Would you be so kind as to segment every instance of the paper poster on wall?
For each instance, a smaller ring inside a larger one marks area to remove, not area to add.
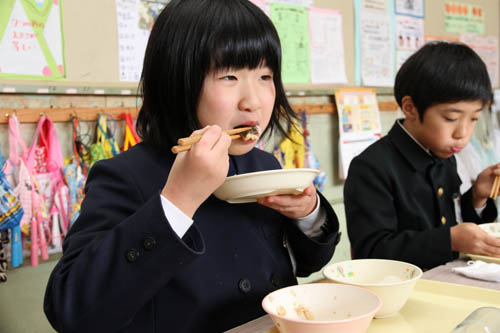
[[[425,9],[424,0],[395,0],[395,13],[397,14],[411,16],[420,18],[424,18],[425,14]]]
[[[498,63],[499,59],[498,44],[498,37],[492,35],[484,36],[486,35],[465,34],[461,34],[459,39],[462,43],[466,44],[470,47],[479,55],[486,65],[492,86],[497,88],[498,84],[498,73],[499,67]]]
[[[314,3],[314,0],[273,0],[271,1],[278,2],[288,4],[296,5],[299,6],[312,7]]]
[[[392,86],[394,81],[394,38],[392,21],[393,11],[392,1],[388,0],[356,0],[355,5],[356,39],[356,60],[357,84],[369,86]]]
[[[272,2],[270,3],[271,13],[271,18],[278,32],[281,41],[282,51],[282,74],[283,82],[288,83],[308,83],[310,76],[310,61],[308,11],[307,7]]]
[[[445,2],[444,7],[444,16],[445,30],[448,32],[477,34],[484,34],[485,22],[484,12],[482,6],[477,5],[453,2]]]
[[[418,50],[424,43],[424,20],[420,18],[416,18],[403,15],[395,15],[396,46],[396,72],[406,60],[410,56]]]
[[[117,0],[116,3],[118,34],[119,67],[120,81],[139,82],[142,70],[144,55],[151,29],[154,21],[168,1],[122,0]]]
[[[339,178],[344,180],[347,176],[347,172],[352,159],[381,137],[381,122],[375,90],[363,88],[353,89],[335,89],[335,98],[339,120]]]
[[[29,0],[0,0],[0,77],[27,79],[37,79],[56,80],[65,78],[64,44],[63,39],[63,29],[61,17],[61,10],[62,0],[41,1]]]
[[[344,48],[342,26],[342,16],[339,11],[315,8],[309,10],[310,43],[311,53],[311,83],[315,84],[328,83],[347,83],[347,78],[345,69]]]

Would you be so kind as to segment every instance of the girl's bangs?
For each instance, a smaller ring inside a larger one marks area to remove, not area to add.
[[[273,38],[266,34],[259,36],[252,36],[255,38],[249,38],[248,34],[245,38],[234,38],[230,32],[216,41],[216,45],[210,50],[213,50],[210,56],[212,60],[212,70],[231,69],[229,68],[238,69],[245,68],[254,69],[260,66],[265,65],[271,69],[274,73],[279,72],[280,68],[279,59],[280,59],[279,46]],[[237,34],[241,36],[246,36],[243,34]]]

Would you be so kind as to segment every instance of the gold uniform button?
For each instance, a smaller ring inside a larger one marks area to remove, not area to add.
[[[441,218],[441,222],[443,225],[446,224],[446,218],[444,216]]]
[[[439,197],[443,197],[442,196],[444,193],[444,191],[442,187],[439,187],[437,193]]]

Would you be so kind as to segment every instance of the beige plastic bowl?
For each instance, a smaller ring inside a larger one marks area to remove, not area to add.
[[[341,333],[354,333],[366,331],[374,315],[382,305],[380,298],[368,290],[353,286],[328,283],[313,283],[288,287],[277,290],[267,295],[262,302],[263,309],[269,314],[278,330],[287,333],[328,333],[332,332]]]
[[[362,287],[372,291],[380,297],[383,304],[379,311],[375,314],[375,318],[382,318],[391,316],[397,313],[405,304],[418,279],[422,277],[422,271],[419,267],[405,262],[399,261],[380,259],[357,259],[348,261],[341,262],[327,266],[323,271],[323,275],[328,279],[334,282]]]

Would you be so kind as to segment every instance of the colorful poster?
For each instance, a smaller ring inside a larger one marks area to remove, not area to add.
[[[376,94],[373,89],[361,88],[355,89],[335,89],[335,98],[339,120],[339,178],[344,180],[347,176],[347,172],[352,159],[381,137],[381,123]]]
[[[284,83],[308,83],[310,76],[310,61],[308,11],[307,7],[272,2],[270,5],[271,11],[271,18],[278,32],[281,41],[282,51],[282,77]]]
[[[40,79],[53,80],[64,79],[65,75],[63,32],[61,16],[61,0],[44,0],[0,0],[0,77],[31,79]]]
[[[493,87],[497,87],[499,82],[498,81],[499,60],[498,43],[498,37],[491,35],[487,36],[483,35],[465,34],[461,34],[459,39],[462,43],[466,44],[470,47],[479,55],[486,65],[491,82]]]
[[[420,18],[416,18],[403,15],[395,15],[396,46],[396,70],[398,70],[408,57],[418,50],[424,43],[424,20]]]
[[[168,1],[122,0],[117,0],[116,2],[118,33],[119,67],[120,81],[139,82],[142,70],[144,55],[151,29],[155,20]]]
[[[312,7],[313,5],[314,0],[273,0],[271,1],[295,5],[300,6]]]
[[[444,7],[444,14],[445,30],[448,32],[478,34],[484,34],[485,24],[484,12],[482,6],[478,5],[468,4],[453,2],[445,2]]]
[[[311,83],[315,84],[334,83],[347,83],[347,78],[345,68],[343,35],[342,30],[342,16],[340,12],[332,10],[315,8],[310,8],[309,13],[310,39],[311,55]]]

